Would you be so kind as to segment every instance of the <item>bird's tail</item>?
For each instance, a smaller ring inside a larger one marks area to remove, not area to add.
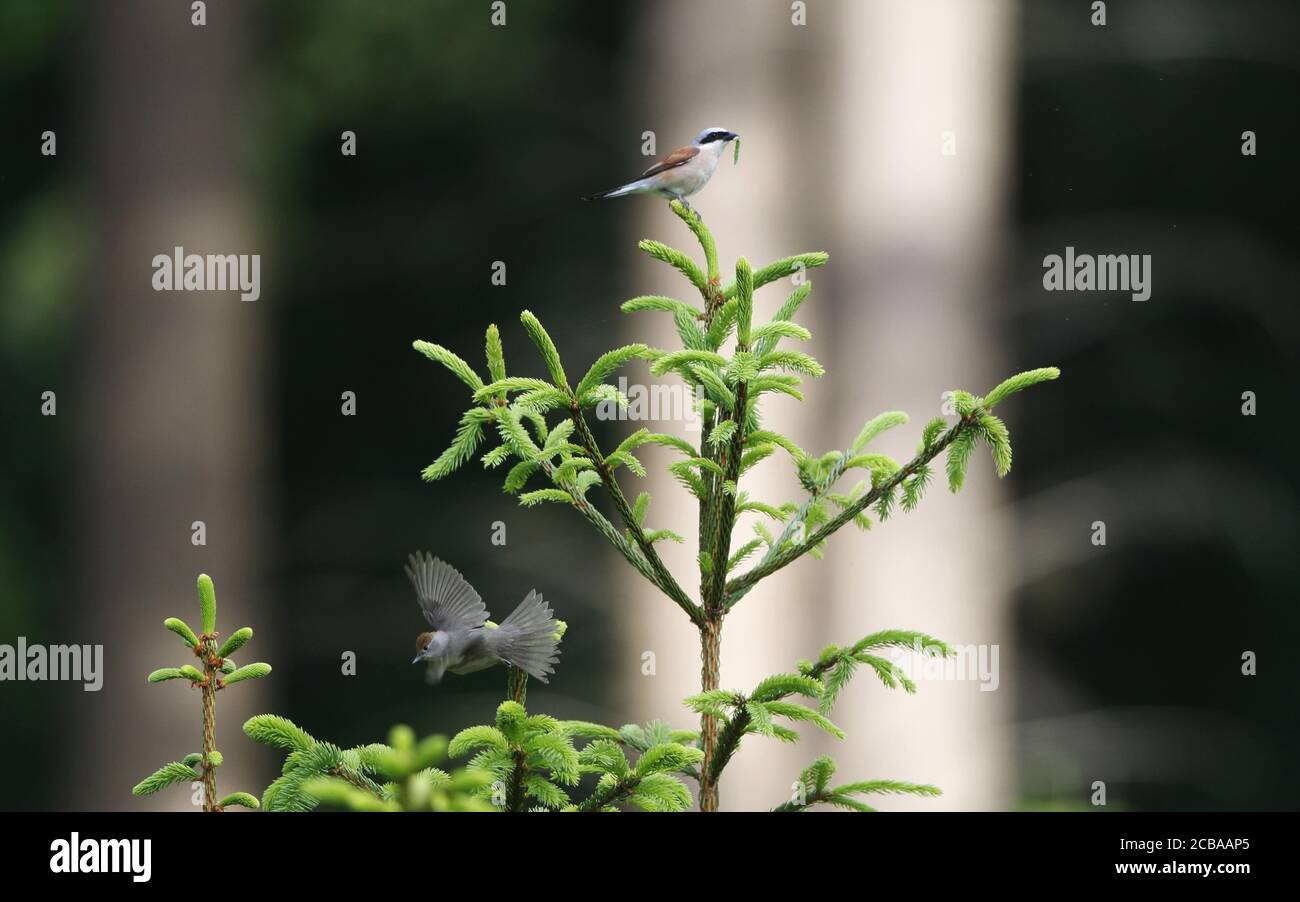
[[[606,191],[584,196],[580,199],[584,201],[591,201],[601,199],[618,197],[636,193],[641,193],[646,189],[642,179],[638,181],[621,186]]]
[[[547,682],[547,674],[555,672],[553,666],[558,660],[556,631],[557,625],[551,610],[540,594],[531,590],[528,595],[497,629],[488,631],[488,638],[497,657],[543,682]]]

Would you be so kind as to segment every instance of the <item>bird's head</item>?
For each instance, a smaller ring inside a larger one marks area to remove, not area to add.
[[[711,127],[703,130],[695,137],[692,143],[696,146],[703,147],[719,141],[723,145],[739,137],[738,134],[726,129],[717,127]]]
[[[445,631],[424,632],[417,637],[417,653],[412,662],[417,663],[437,657],[443,654],[449,642],[449,637]]]

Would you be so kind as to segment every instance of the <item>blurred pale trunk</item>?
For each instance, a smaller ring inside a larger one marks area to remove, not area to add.
[[[999,371],[984,310],[999,250],[1012,21],[1008,4],[851,2],[809,4],[807,26],[792,25],[790,3],[775,2],[679,3],[657,5],[628,75],[633,99],[667,152],[707,125],[739,131],[744,147],[738,168],[727,159],[695,204],[718,238],[724,280],[739,253],[757,266],[798,251],[828,250],[830,266],[810,274],[817,287],[797,318],[815,333],[809,350],[827,366],[828,376],[805,386],[806,402],[769,402],[764,421],[815,453],[846,446],[867,419],[884,409],[907,409],[916,422],[881,440],[879,450],[908,459],[924,421],[940,413],[942,389],[985,386]],[[996,499],[987,468],[980,466],[960,499],[950,498],[939,478],[921,510],[863,533],[847,528],[830,541],[825,562],[805,558],[760,584],[724,622],[721,686],[741,689],[817,654],[827,642],[847,642],[888,626],[921,629],[956,643],[996,643],[1004,635],[1006,573],[999,563],[1007,535],[989,516]],[[1007,804],[1006,678],[997,693],[979,691],[976,682],[925,682],[918,697],[888,692],[865,673],[844,694],[834,716],[850,735],[844,744],[822,739],[806,728],[797,747],[751,737],[724,773],[721,796],[724,809],[766,808],[785,800],[799,771],[820,752],[834,755],[846,780],[885,777],[939,783],[948,796],[915,807],[988,808]],[[698,634],[679,612],[634,574],[627,574],[626,691],[633,716],[695,725],[679,700],[699,687]],[[662,453],[647,483],[655,498],[648,524],[683,530],[688,543],[667,548],[664,557],[679,575],[695,572],[695,500],[662,472]],[[785,456],[760,464],[743,488],[774,504],[803,497]],[[638,233],[694,250],[691,237],[662,202],[632,198]],[[651,260],[634,267],[628,292],[689,298],[680,277]],[[666,315],[639,314],[625,334],[674,347],[677,340]],[[755,322],[765,321],[794,286],[784,281],[758,293]],[[656,653],[656,676],[642,676],[633,665],[646,650]],[[956,132],[957,155],[941,155],[941,132]],[[654,425],[699,440],[679,425]],[[745,521],[735,544],[750,538]]]
[[[77,418],[81,459],[76,483],[78,543],[72,554],[81,582],[75,603],[86,629],[81,641],[105,644],[105,688],[78,701],[70,727],[74,735],[64,805],[79,807],[193,809],[188,788],[174,787],[147,799],[133,800],[129,788],[155,768],[200,748],[199,695],[180,683],[146,684],[150,670],[194,661],[191,654],[161,625],[166,616],[178,616],[200,629],[195,579],[201,571],[213,575],[218,599],[219,628],[224,635],[250,623],[258,632],[241,663],[275,659],[271,635],[261,627],[258,569],[263,534],[261,499],[263,415],[262,354],[269,299],[242,303],[237,293],[154,292],[151,259],[180,245],[192,253],[256,253],[238,155],[248,136],[239,98],[247,6],[209,3],[207,26],[191,25],[189,4],[122,2],[95,7],[89,78],[81,84],[80,135],[59,138],[86,158],[95,235],[93,282],[87,286],[81,384],[66,408]],[[262,785],[248,767],[252,746],[239,730],[244,717],[263,706],[263,684],[251,681],[219,695],[217,746],[226,756],[217,781],[222,794],[239,789],[260,793]],[[206,523],[207,546],[191,545],[191,523]]]
[[[884,409],[906,409],[916,422],[880,440],[880,449],[904,461],[914,453],[918,428],[942,411],[941,391],[958,387],[984,391],[1004,375],[988,308],[1002,253],[1014,20],[1010,3],[924,2],[842,3],[833,90],[838,115],[826,145],[839,149],[826,167],[836,189],[836,225],[849,252],[839,254],[836,330],[829,378],[839,395],[837,409],[851,426]],[[890,801],[888,808],[1003,808],[1010,802],[1009,749],[1012,685],[1008,655],[1008,593],[1014,561],[1010,533],[996,508],[999,494],[983,448],[959,497],[946,492],[940,465],[930,493],[917,511],[831,545],[827,562],[833,578],[834,638],[840,642],[889,626],[918,629],[959,645],[1000,644],[1004,673],[996,691],[982,692],[977,681],[921,681],[917,696],[882,690],[863,677],[836,718],[851,740],[837,757],[847,778],[884,777],[935,783],[946,791],[943,801]],[[944,132],[952,132],[956,154],[941,153]]]

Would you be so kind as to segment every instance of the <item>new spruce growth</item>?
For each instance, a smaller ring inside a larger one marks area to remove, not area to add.
[[[223,759],[216,747],[216,696],[219,691],[232,684],[261,677],[271,672],[271,666],[260,662],[239,667],[230,656],[250,640],[254,632],[246,626],[234,632],[219,647],[216,626],[217,607],[213,582],[207,574],[200,574],[197,583],[200,605],[202,630],[197,636],[188,624],[177,618],[168,618],[163,625],[179,637],[198,660],[199,667],[189,664],[156,670],[147,676],[150,683],[186,679],[191,689],[200,689],[202,731],[201,752],[191,753],[180,761],[166,764],[134,787],[132,793],[137,796],[149,795],[175,783],[201,782],[203,810],[220,811],[231,805],[258,809],[258,799],[247,792],[235,792],[217,801],[216,773]]]
[[[264,792],[261,804],[266,811],[310,811],[322,804],[357,811],[459,811],[492,810],[492,806],[477,795],[488,781],[487,774],[463,769],[452,773],[438,767],[447,758],[447,739],[437,735],[418,741],[410,727],[399,724],[390,731],[387,743],[375,743],[347,749],[316,739],[287,718],[266,714],[250,718],[244,725],[244,732],[253,740],[288,752],[281,774]]]
[[[450,753],[455,757],[473,753],[468,770],[488,775],[489,781],[480,793],[497,807],[507,811],[560,809],[572,811],[618,810],[623,803],[648,811],[683,811],[691,805],[691,792],[676,774],[698,775],[694,768],[704,759],[701,750],[685,743],[694,741],[696,733],[669,730],[664,724],[653,724],[644,729],[631,724],[621,730],[582,721],[560,721],[548,715],[529,715],[523,705],[510,699],[499,705],[494,725],[469,727],[451,740]],[[585,773],[599,775],[594,789],[582,801],[574,801],[570,794]],[[635,764],[628,760],[628,750],[637,753]],[[580,751],[575,745],[575,740],[586,742]]]
[[[697,775],[701,810],[717,809],[719,779],[743,736],[752,732],[786,739],[791,731],[776,719],[806,722],[839,735],[824,714],[857,666],[871,667],[886,686],[915,689],[897,666],[877,653],[884,648],[920,648],[928,653],[948,654],[947,645],[923,634],[901,631],[877,633],[846,649],[833,648],[795,673],[770,678],[749,694],[719,691],[720,643],[725,616],[758,582],[808,553],[819,558],[833,534],[851,521],[862,528],[917,506],[934,478],[932,463],[942,453],[949,490],[960,491],[976,447],[986,445],[998,476],[1006,476],[1013,462],[1009,431],[992,411],[1006,396],[1060,375],[1054,367],[1019,373],[982,396],[954,391],[955,422],[936,417],[923,428],[915,457],[903,464],[869,447],[880,434],[909,422],[902,412],[885,412],[866,423],[845,447],[814,455],[762,423],[761,406],[766,395],[785,394],[801,400],[803,379],[823,376],[822,364],[795,346],[811,336],[794,318],[811,293],[811,282],[801,281],[767,323],[754,322],[754,293],[764,286],[827,263],[826,253],[801,253],[754,270],[743,257],[736,263],[734,282],[722,283],[715,240],[697,213],[676,201],[670,206],[702,245],[703,267],[688,254],[657,241],[641,241],[641,250],[681,272],[700,297],[699,305],[661,296],[636,297],[622,305],[625,312],[658,311],[672,317],[682,347],[668,351],[635,342],[604,353],[575,381],[566,370],[554,341],[534,314],[524,310],[520,321],[544,362],[548,379],[508,375],[497,327],[486,330],[486,378],[457,354],[438,344],[416,340],[414,349],[445,366],[469,388],[471,400],[452,443],[422,474],[429,481],[448,476],[491,442],[481,459],[486,468],[508,467],[502,488],[527,507],[553,502],[574,508],[646,579],[682,610],[699,631],[702,657],[701,692],[687,701],[700,715]],[[628,400],[607,378],[636,359],[649,361],[652,374],[678,376],[702,399],[700,444],[640,428],[612,450],[600,449],[588,425],[587,412],[603,403],[626,406]],[[650,493],[626,494],[619,476],[647,473],[636,452],[644,445],[664,446],[680,456],[667,469],[698,502],[698,592],[693,596],[665,566],[655,546],[664,541],[684,542],[682,534],[653,522]],[[806,799],[779,807],[790,811],[821,802],[865,809],[855,796],[877,792],[938,793],[933,787],[893,782],[860,783],[829,789],[830,762],[820,759],[805,773]],[[775,502],[755,498],[741,487],[745,476],[758,462],[777,453],[787,456],[803,496]],[[531,760],[530,737],[557,735],[552,729],[511,737],[497,727],[506,744],[485,749],[500,776],[518,779],[518,762]],[[571,768],[528,774],[538,791],[521,793],[544,807],[559,807]],[[645,797],[645,778],[632,787],[611,754],[601,780],[612,799]],[[587,496],[598,485],[609,498],[619,525],[605,516]],[[735,535],[742,514],[754,514],[753,538]],[[787,699],[797,694],[819,700],[817,711]],[[846,489],[839,486],[852,470],[862,476]]]
[[[790,799],[772,810],[779,812],[791,812],[802,811],[820,803],[861,812],[871,812],[877,810],[861,800],[861,796],[892,794],[905,794],[937,798],[942,793],[937,787],[925,784],[918,784],[889,780],[866,781],[830,787],[829,782],[836,769],[833,760],[826,756],[821,756],[802,772]]]

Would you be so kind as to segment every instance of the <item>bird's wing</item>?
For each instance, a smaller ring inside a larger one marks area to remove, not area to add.
[[[692,145],[688,145],[675,151],[643,172],[642,179],[685,164],[699,154],[700,149]]]
[[[434,629],[447,631],[480,628],[488,618],[488,613],[481,598],[469,583],[452,566],[429,554],[416,552],[409,557],[405,570],[416,592],[426,620]]]

